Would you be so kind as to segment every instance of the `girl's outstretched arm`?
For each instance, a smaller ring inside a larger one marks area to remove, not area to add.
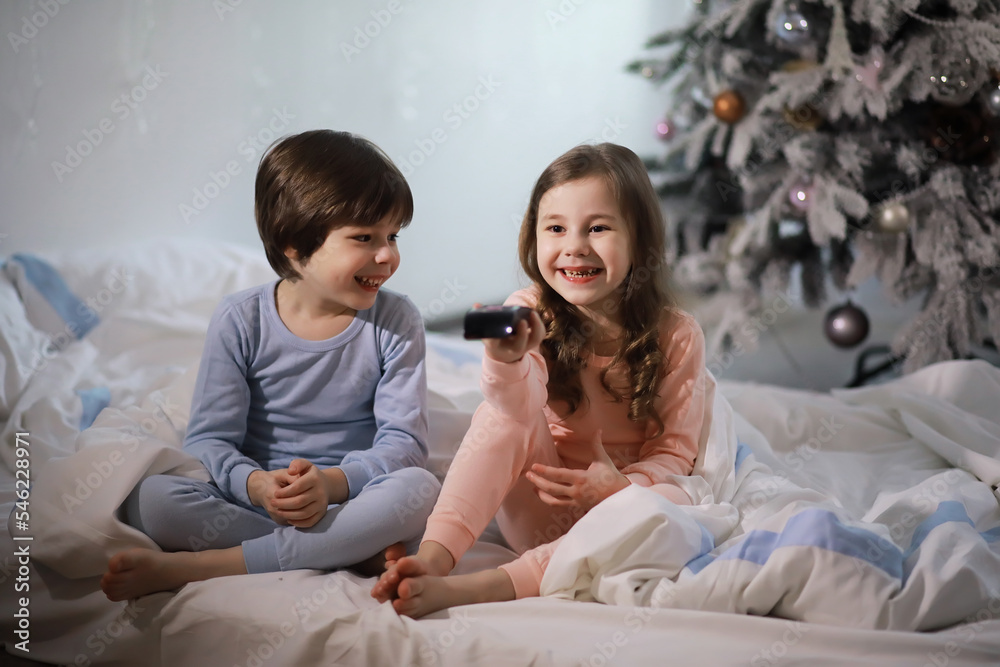
[[[544,408],[548,399],[547,387],[548,373],[546,363],[538,347],[546,334],[545,327],[536,311],[527,323],[520,323],[514,335],[505,339],[488,339],[484,341],[485,349],[481,387],[486,401],[505,415],[517,421],[529,418]],[[526,289],[512,295],[506,300],[505,305],[525,306],[533,309],[535,305]]]

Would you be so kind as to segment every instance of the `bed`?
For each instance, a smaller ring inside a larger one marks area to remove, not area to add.
[[[420,620],[403,619],[368,595],[374,581],[348,572],[303,571],[221,578],[123,603],[107,602],[97,585],[109,556],[127,546],[154,545],[118,519],[117,507],[142,476],[164,472],[205,478],[203,468],[179,449],[207,321],[220,296],[273,278],[261,253],[225,244],[170,241],[122,248],[8,256],[0,274],[3,361],[0,403],[0,506],[9,520],[0,540],[0,640],[11,655],[62,665],[643,665],[774,665],[779,664],[1000,665],[1000,370],[980,361],[951,361],[881,385],[822,393],[719,380],[714,391],[713,427],[703,440],[688,491],[700,501],[690,509],[671,506],[638,487],[621,492],[579,521],[553,556],[540,598],[455,608]],[[480,344],[429,332],[427,360],[431,427],[431,471],[442,477],[479,401]],[[460,572],[495,567],[514,556],[492,527],[457,566]]]

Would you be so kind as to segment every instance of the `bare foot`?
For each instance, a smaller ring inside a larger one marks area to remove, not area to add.
[[[133,599],[152,593],[177,589],[187,583],[219,576],[246,573],[241,546],[229,549],[201,552],[181,552],[169,553],[142,548],[135,548],[117,553],[110,559],[107,572],[101,578],[100,585],[106,596],[113,601]]]
[[[365,577],[379,577],[393,564],[401,558],[406,557],[406,552],[405,547],[401,541],[386,548],[384,552],[380,552],[367,559],[347,568]]]
[[[400,614],[416,618],[447,608],[468,604],[486,602],[512,600],[515,596],[513,584],[505,571],[497,569],[464,575],[446,576],[423,575],[405,578],[398,586],[398,598],[392,601],[393,608]]]
[[[408,556],[398,559],[392,564],[387,566],[385,571],[373,587],[370,595],[380,602],[385,602],[398,597],[398,588],[401,582],[407,578],[426,575],[430,572],[428,565],[419,555],[413,556]]]
[[[432,541],[422,543],[416,555],[402,557],[387,563],[386,569],[374,586],[370,595],[381,603],[398,598],[398,588],[401,582],[407,578],[428,575],[441,576],[447,575],[454,567],[454,559],[444,546]]]
[[[178,568],[172,564],[175,559],[170,557],[175,555],[142,548],[134,548],[116,554],[109,560],[107,572],[102,576],[100,586],[110,600],[117,601],[136,598],[150,593],[175,589],[186,583]]]
[[[384,558],[387,565],[393,564],[400,559],[406,556],[406,550],[404,544],[400,542],[389,546],[384,553]]]

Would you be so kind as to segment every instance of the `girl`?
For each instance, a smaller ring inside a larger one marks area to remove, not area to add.
[[[615,144],[577,146],[553,162],[537,180],[519,235],[520,263],[534,285],[513,294],[506,303],[533,307],[531,322],[521,322],[513,337],[485,341],[482,387],[485,397],[447,475],[417,555],[392,561],[373,589],[373,598],[391,602],[398,613],[416,617],[454,605],[536,596],[547,563],[560,537],[593,506],[632,483],[651,488],[676,504],[690,504],[690,497],[671,481],[674,475],[690,475],[702,436],[711,424],[711,399],[707,399],[703,334],[694,319],[676,308],[666,289],[664,222],[659,203],[642,162],[633,152]],[[496,570],[446,577],[495,514],[506,541],[522,556]]]

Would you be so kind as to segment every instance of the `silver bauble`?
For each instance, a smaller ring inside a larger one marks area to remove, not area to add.
[[[911,215],[909,209],[903,204],[899,202],[894,202],[885,205],[880,208],[876,215],[876,222],[879,230],[888,233],[899,233],[907,230],[911,221]]]

